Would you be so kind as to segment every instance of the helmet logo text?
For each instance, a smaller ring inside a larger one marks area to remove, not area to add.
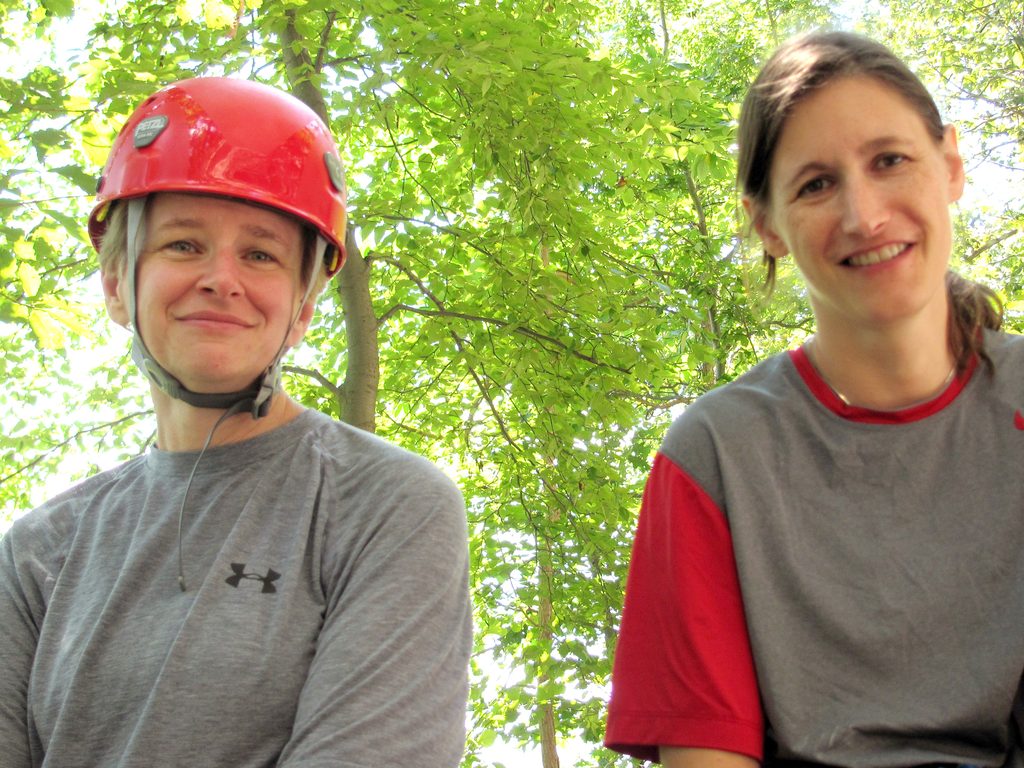
[[[169,118],[165,115],[158,115],[146,118],[139,122],[135,129],[133,137],[134,148],[142,148],[150,145],[163,131],[168,126]]]

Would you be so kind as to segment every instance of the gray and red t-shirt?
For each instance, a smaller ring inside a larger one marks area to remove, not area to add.
[[[654,462],[641,509],[615,663],[606,744],[613,749],[654,760],[658,745],[705,747],[743,753],[775,766],[794,761],[843,766],[913,766],[934,763],[1022,766],[1022,672],[1024,668],[1024,338],[989,332],[985,346],[996,367],[991,376],[983,365],[969,370],[930,402],[892,413],[846,406],[818,376],[801,349],[767,360],[734,382],[699,399],[673,424]]]

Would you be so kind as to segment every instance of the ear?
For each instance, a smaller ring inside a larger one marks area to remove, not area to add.
[[[304,336],[311,321],[315,308],[313,299],[310,296],[303,305],[298,315],[289,332],[286,343],[288,347],[293,347],[300,343]]]
[[[949,203],[959,201],[963,193],[965,184],[965,175],[963,161],[958,149],[956,127],[950,124],[945,126],[942,144],[942,151],[949,175]]]
[[[742,201],[747,216],[758,235],[767,254],[775,258],[780,258],[786,255],[789,251],[788,247],[773,226],[768,210],[762,205],[755,202],[745,195]]]
[[[131,319],[129,315],[126,301],[122,297],[121,292],[125,289],[126,285],[119,274],[101,271],[101,279],[105,302],[109,315],[114,322],[126,328],[130,325]]]

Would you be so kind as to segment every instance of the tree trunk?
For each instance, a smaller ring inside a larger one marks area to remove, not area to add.
[[[372,304],[369,287],[370,266],[363,257],[356,243],[353,230],[349,228],[345,244],[347,255],[346,262],[338,276],[338,289],[345,318],[346,340],[348,347],[348,362],[345,380],[342,386],[344,401],[342,405],[342,420],[361,429],[371,432],[375,431],[375,410],[379,380],[379,352],[377,334],[377,321]]]
[[[554,577],[551,550],[551,538],[545,531],[539,534],[539,569],[538,612],[539,634],[544,646],[550,646],[553,635],[553,625],[552,582]],[[539,704],[542,763],[543,768],[559,768],[556,737],[557,733],[553,701],[547,701]],[[538,690],[550,679],[548,673],[540,673],[538,677]]]
[[[720,349],[720,330],[716,313],[716,299],[710,294],[708,298],[709,303],[704,312],[702,327],[709,344],[716,352],[715,361],[700,363],[702,382],[707,389],[714,387],[721,379],[724,374],[724,366]],[[688,167],[684,168],[687,187],[688,191],[697,213],[697,225],[703,249],[707,258],[712,258],[708,253],[709,231],[704,207],[699,190]]]
[[[369,286],[370,266],[363,258],[350,224],[346,233],[345,245],[347,260],[338,277],[338,291],[344,315],[348,353],[348,362],[345,381],[342,385],[341,420],[371,433],[375,431],[375,410],[379,381],[379,352],[377,336],[377,321],[372,304]],[[309,106],[329,126],[326,103],[322,94],[311,78],[316,69],[308,51],[311,46],[299,34],[295,26],[295,10],[285,12],[286,24],[281,36],[281,49],[290,86],[294,95]]]

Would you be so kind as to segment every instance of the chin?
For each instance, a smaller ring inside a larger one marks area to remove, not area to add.
[[[259,373],[248,375],[218,377],[214,378],[209,375],[209,371],[205,371],[203,376],[190,376],[179,379],[186,388],[194,392],[204,394],[221,394],[242,391],[250,388],[258,378]]]

